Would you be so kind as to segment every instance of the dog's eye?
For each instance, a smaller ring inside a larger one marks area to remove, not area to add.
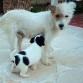
[[[61,16],[58,14],[56,14],[56,18],[59,18]]]
[[[70,16],[66,15],[65,15],[66,18]]]

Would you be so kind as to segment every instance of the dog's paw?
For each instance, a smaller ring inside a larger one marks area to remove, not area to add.
[[[27,74],[20,73],[20,76],[24,78],[26,78],[31,77],[29,76],[31,75]]]
[[[49,59],[52,63],[53,64],[56,62],[54,58],[53,57],[49,57]]]
[[[44,65],[49,66],[53,64],[49,59],[48,61],[44,62]]]

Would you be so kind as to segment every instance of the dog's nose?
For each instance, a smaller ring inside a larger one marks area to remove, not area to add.
[[[64,24],[59,24],[60,29],[63,30]]]

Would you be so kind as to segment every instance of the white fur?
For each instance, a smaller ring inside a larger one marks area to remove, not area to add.
[[[35,69],[36,69],[36,65],[39,61],[41,59],[42,53],[42,45],[41,47],[35,42],[31,44],[30,47],[29,47],[24,50],[22,50],[26,52],[26,55],[21,55],[23,54],[16,53],[16,51],[13,51],[11,55],[10,56],[11,61],[14,61],[13,65],[11,69],[12,72],[16,72],[13,70],[16,70],[15,67],[20,69],[21,70],[20,75],[22,77],[28,77],[30,76],[26,74],[27,71],[29,66],[31,66]],[[25,65],[23,62],[23,57],[26,56],[29,60],[29,65]],[[20,59],[20,61],[18,65],[16,67],[15,61],[15,57],[13,56],[18,56]],[[36,38],[36,37],[35,36],[35,38]],[[43,40],[43,42],[44,42],[44,41]]]
[[[45,36],[46,41],[46,45],[45,49],[46,49],[44,54],[45,56],[43,60],[44,60],[44,64],[48,65],[52,63],[48,60],[49,54],[50,56],[49,50],[49,46],[51,45],[49,45],[52,40],[52,37],[53,39],[55,35],[59,30],[59,24],[64,24],[64,27],[69,23],[73,15],[75,6],[73,5],[76,5],[72,2],[68,3],[64,2],[65,3],[62,3],[58,5],[64,17],[59,20],[54,19],[51,13],[51,11],[40,12],[38,13],[34,13],[24,10],[13,10],[8,12],[4,15],[2,17],[0,21],[0,26],[5,32],[8,36],[10,40],[9,41],[12,50],[15,48],[13,47],[18,45],[14,45],[14,44],[16,40],[16,35],[15,35],[18,30],[21,30],[25,35],[25,37],[29,38],[30,36],[30,38],[35,35],[38,34],[43,33]],[[67,18],[65,18],[65,14],[66,15],[70,16]]]
[[[57,5],[59,6],[62,14],[63,14],[63,18],[57,21],[56,20],[56,25],[58,28],[59,24],[63,24],[64,26],[64,27],[69,24],[69,23],[73,16],[73,14],[75,10],[76,4],[73,2],[68,2],[70,3],[65,2],[62,4]],[[67,18],[64,16],[68,15],[68,17]]]

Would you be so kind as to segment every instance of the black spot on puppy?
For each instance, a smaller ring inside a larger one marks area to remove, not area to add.
[[[20,61],[20,59],[18,55],[14,56],[15,58],[15,64],[18,65]]]
[[[24,51],[19,51],[21,52],[17,52],[22,55],[26,55],[26,52]]]
[[[40,47],[45,45],[44,41],[45,43],[45,38],[42,36],[36,38],[36,42]]]
[[[29,64],[29,59],[25,56],[23,56],[23,63],[28,66]]]

